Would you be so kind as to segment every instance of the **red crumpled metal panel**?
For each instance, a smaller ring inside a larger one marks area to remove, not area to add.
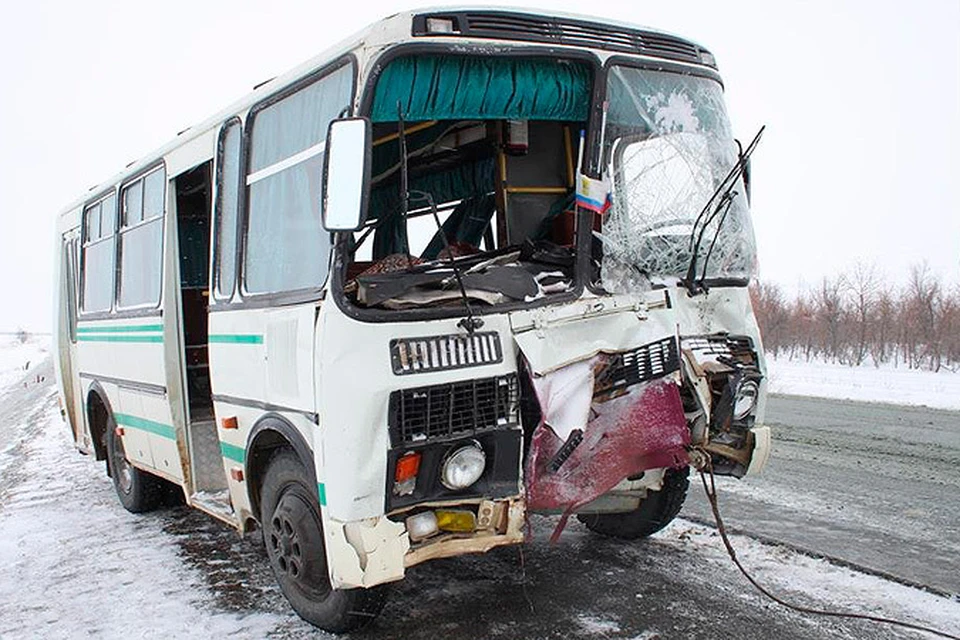
[[[677,383],[667,377],[633,386],[623,395],[603,402],[593,402],[590,418],[583,432],[583,440],[566,461],[554,472],[548,466],[564,443],[546,423],[542,422],[535,431],[525,469],[526,499],[529,510],[564,510],[565,516],[554,535],[555,540],[565,524],[566,517],[578,507],[590,502],[610,490],[624,479],[647,469],[686,466],[689,462],[686,448],[691,442]],[[541,406],[546,401],[559,402],[559,398],[540,398]],[[549,415],[549,407],[542,407],[542,414]]]

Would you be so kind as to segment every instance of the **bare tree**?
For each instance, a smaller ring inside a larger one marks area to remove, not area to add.
[[[789,322],[790,313],[786,305],[783,292],[777,284],[757,280],[753,282],[750,287],[751,298],[766,350],[772,352],[776,358],[786,344],[786,334]]]
[[[844,313],[844,303],[842,293],[844,286],[842,278],[832,279],[824,277],[819,288],[815,291],[814,301],[820,352],[829,359],[843,361],[843,354],[841,348],[841,325]]]
[[[935,371],[939,370],[941,363],[940,342],[940,318],[943,300],[941,282],[931,274],[926,262],[912,267],[907,289],[906,310],[907,314],[906,321],[911,330],[910,341],[912,345],[911,366],[917,369],[925,364]]]
[[[873,265],[868,265],[858,262],[853,269],[851,273],[842,278],[847,294],[851,300],[852,318],[852,341],[850,345],[851,364],[860,365],[867,357],[874,326],[874,317],[880,285],[880,280]]]

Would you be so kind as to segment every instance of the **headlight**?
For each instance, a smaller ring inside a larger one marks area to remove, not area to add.
[[[474,484],[483,474],[485,467],[485,454],[478,443],[474,442],[457,449],[447,456],[441,466],[441,483],[450,490],[462,490]]]
[[[759,387],[756,381],[752,380],[746,380],[740,384],[734,401],[733,414],[735,420],[741,420],[747,416],[755,408],[759,394]]]

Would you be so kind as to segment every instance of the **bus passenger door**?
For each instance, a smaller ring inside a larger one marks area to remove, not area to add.
[[[89,432],[84,422],[85,415],[77,362],[77,346],[78,280],[78,247],[79,229],[74,229],[63,235],[61,247],[58,296],[59,300],[57,335],[58,354],[55,361],[60,385],[62,406],[66,419],[72,430],[75,444],[83,451],[90,452],[92,448]]]

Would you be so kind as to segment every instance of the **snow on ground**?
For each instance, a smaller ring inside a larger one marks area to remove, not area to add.
[[[51,340],[50,336],[29,336],[23,343],[14,335],[0,335],[0,389],[4,388],[18,380],[29,370],[34,368],[47,357],[50,347]]]
[[[944,370],[937,372],[913,370],[903,367],[865,365],[856,367],[818,361],[808,362],[800,359],[776,358],[767,353],[769,389],[772,393],[908,405],[923,405],[934,408],[960,410],[960,374]]]
[[[201,575],[183,563],[174,537],[156,529],[156,521],[138,519],[121,508],[103,476],[102,466],[76,453],[69,442],[67,432],[53,402],[49,402],[41,432],[23,443],[19,484],[0,494],[0,638],[74,638],[80,636],[111,638],[140,637],[208,638],[234,636],[261,638],[277,625],[279,617],[266,613],[242,614],[211,611],[212,596],[207,592]],[[11,479],[8,468],[3,481]]]
[[[279,634],[291,638],[301,627],[291,612],[265,609],[257,605],[230,610],[219,603],[202,568],[187,561],[177,535],[158,525],[158,519],[133,516],[121,508],[100,465],[76,452],[56,408],[55,395],[44,392],[43,400],[22,413],[32,417],[2,427],[12,435],[6,463],[0,466],[0,638],[153,637],[202,638],[232,636],[255,639]],[[960,603],[741,536],[732,537],[739,557],[761,583],[806,605],[890,616],[947,630],[960,629]],[[960,375],[798,363],[770,360],[772,386],[775,392],[915,403],[960,408]],[[684,565],[698,574],[730,565],[716,531],[679,519],[654,537],[657,543],[685,551]],[[50,338],[34,338],[21,345],[15,338],[0,337],[0,397],[7,401],[21,393],[19,381],[45,357]],[[581,634],[602,637],[617,635],[619,622],[585,611],[574,618]],[[751,590],[747,584],[727,586],[735,603]],[[224,562],[239,562],[243,558],[228,555]],[[459,587],[455,584],[443,584],[443,590]],[[315,636],[309,629],[302,637]]]
[[[960,602],[832,564],[828,561],[797,553],[786,548],[764,544],[745,536],[730,535],[731,543],[741,563],[758,582],[773,593],[793,604],[836,611],[852,612],[890,618],[951,632],[960,629]],[[716,530],[678,518],[653,537],[662,542],[682,548],[704,558],[716,565],[730,565],[729,557]]]

